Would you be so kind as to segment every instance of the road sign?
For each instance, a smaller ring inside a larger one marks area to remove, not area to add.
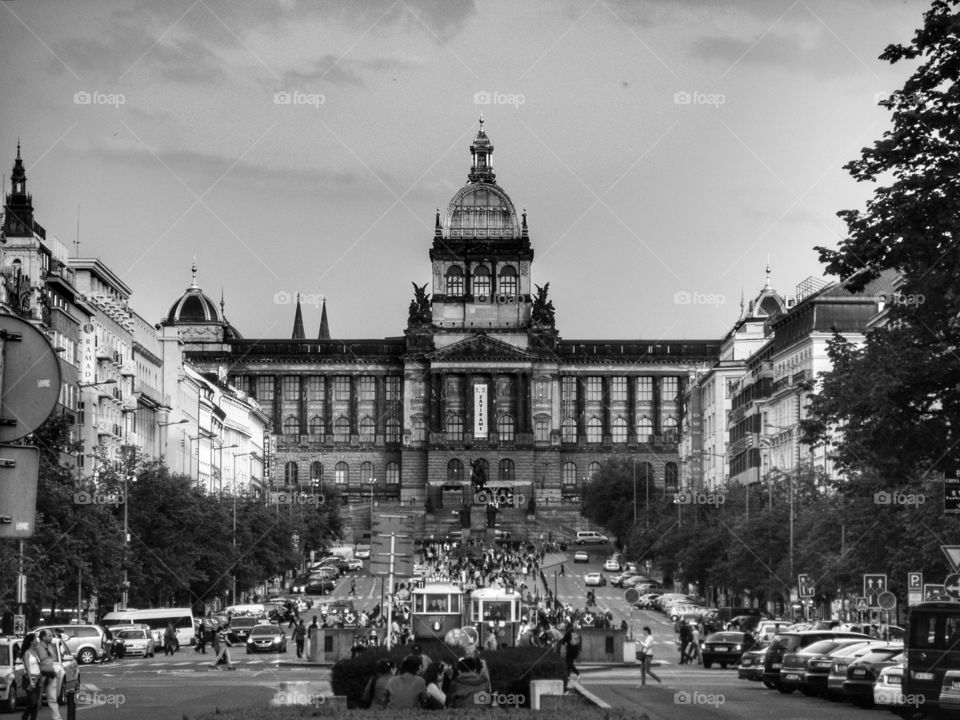
[[[25,615],[17,614],[19,615],[14,615],[14,625],[13,629],[14,635],[21,636],[25,634],[26,630],[26,620]]]
[[[953,477],[945,476],[944,481],[944,512],[947,514],[960,514],[960,471],[959,469]]]
[[[11,315],[0,315],[0,341],[2,345],[2,399],[0,409],[0,442],[10,442],[26,436],[42,424],[55,409],[61,393],[61,375],[59,361],[48,338],[34,326],[19,317]]]
[[[864,586],[864,590],[863,594],[866,599],[868,607],[876,609],[880,608],[879,601],[879,594],[887,590],[887,578],[886,574],[864,574],[863,578]]]
[[[952,572],[956,573],[960,572],[960,545],[942,545],[941,548],[947,559]]]
[[[0,538],[28,538],[33,536],[35,527],[37,490],[39,466],[39,451],[36,447],[24,446],[0,445]]]
[[[944,582],[944,590],[947,597],[954,600],[960,599],[960,574],[955,573],[947,576]]]
[[[629,605],[634,605],[639,599],[640,595],[638,591],[634,588],[628,588],[624,594],[624,598]]]
[[[868,602],[866,597],[857,597],[855,603],[855,607],[857,611],[861,612],[865,612],[869,610]]]
[[[897,604],[897,599],[894,593],[888,591],[884,591],[878,595],[878,604],[881,609],[889,611],[894,609]]]
[[[944,600],[946,596],[944,584],[924,584],[923,589],[923,601],[927,602],[931,601]]]
[[[908,593],[908,605],[913,606],[923,601],[923,574],[918,572],[912,572],[908,574],[908,581],[907,585]]]
[[[815,594],[815,589],[812,576],[808,574],[800,574],[798,577],[798,596],[801,598],[813,598]]]

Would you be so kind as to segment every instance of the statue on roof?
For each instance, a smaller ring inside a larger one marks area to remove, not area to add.
[[[537,292],[533,300],[531,314],[531,318],[534,324],[551,327],[555,327],[555,310],[552,300],[548,300],[547,297],[550,283],[547,283],[543,286],[536,285]]]
[[[414,298],[410,301],[408,324],[430,323],[432,319],[431,301],[426,292],[427,284],[418,287],[416,283],[412,283],[414,290]]]

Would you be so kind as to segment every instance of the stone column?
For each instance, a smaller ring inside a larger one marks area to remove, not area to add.
[[[299,411],[300,435],[309,435],[308,410],[308,403],[307,399],[308,391],[308,377],[301,375],[299,379],[300,381],[299,386],[300,390],[299,399]]]
[[[610,376],[603,375],[601,379],[602,381],[602,393],[601,397],[602,407],[602,414],[601,419],[602,425],[601,434],[602,440],[611,435],[611,388],[612,380]]]
[[[282,375],[274,375],[274,409],[273,416],[275,431],[278,435],[283,433],[283,413]]]
[[[662,427],[661,416],[662,402],[661,398],[662,394],[662,377],[658,376],[654,376],[652,385],[653,393],[653,435],[657,436],[662,434]]]
[[[333,433],[333,400],[334,384],[332,375],[327,375],[323,377],[324,387],[324,405],[323,409],[324,429],[326,439],[332,439]]]
[[[443,416],[443,404],[444,388],[443,384],[445,377],[444,373],[431,372],[431,400],[430,413],[431,417],[430,424],[432,432],[439,433],[444,429]]]
[[[386,378],[379,375],[375,377],[375,435],[381,438],[385,433],[385,405],[386,383]]]
[[[359,397],[359,376],[350,375],[350,392],[349,411],[350,435],[356,435],[359,433],[358,424]]]

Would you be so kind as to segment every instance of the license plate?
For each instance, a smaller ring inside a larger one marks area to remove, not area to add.
[[[713,651],[720,652],[727,652],[729,648],[725,647],[717,647],[713,649],[715,650]]]
[[[785,675],[785,680],[792,681],[798,681],[799,679],[799,675],[797,674],[789,674]]]
[[[752,665],[752,661],[749,659],[745,659],[741,661],[741,665],[744,667],[748,667]]]
[[[865,670],[861,669],[856,669],[851,671],[850,675],[860,677],[865,675]]]
[[[781,663],[772,663],[771,666],[772,669],[780,669],[781,667]]]
[[[919,680],[935,680],[935,675],[931,672],[912,672],[914,679]]]

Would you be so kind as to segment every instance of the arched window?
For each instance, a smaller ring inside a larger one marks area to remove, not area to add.
[[[593,417],[587,422],[587,442],[593,444],[600,443],[602,438],[602,425],[599,418]]]
[[[394,418],[387,418],[385,425],[385,442],[392,443],[397,443],[401,441],[401,426],[399,421]]]
[[[665,464],[664,473],[665,492],[679,492],[678,469],[677,463],[669,462]]]
[[[489,297],[491,293],[491,278],[490,271],[486,266],[480,265],[474,269],[473,273],[472,294],[475,296],[482,296]]]
[[[346,462],[341,461],[336,464],[335,469],[335,484],[340,485],[347,484],[349,476],[349,468]]]
[[[446,477],[448,483],[456,483],[464,480],[464,467],[461,460],[454,458],[449,461],[447,465],[447,473]]]
[[[363,442],[374,442],[375,438],[375,421],[370,417],[364,417],[359,424],[359,439]]]
[[[513,416],[508,414],[503,414],[498,417],[497,428],[499,438],[501,442],[513,442],[515,437],[515,425]]]
[[[386,484],[399,484],[400,480],[400,469],[398,463],[394,462],[389,462],[386,466]]]
[[[561,426],[562,442],[565,443],[577,443],[577,428],[576,421],[568,418],[563,421]]]
[[[518,278],[516,270],[511,266],[503,266],[500,270],[498,285],[498,293],[513,296],[517,295],[518,285]]]
[[[322,416],[313,416],[309,422],[309,434],[312,436],[317,436],[322,437],[325,433],[324,422]]]
[[[298,418],[294,416],[289,416],[284,420],[283,427],[283,435],[300,435],[300,426]]]
[[[677,420],[672,417],[667,417],[663,423],[663,433],[665,442],[677,442],[678,439],[677,434]]]
[[[576,486],[577,482],[577,467],[575,463],[568,462],[563,465],[562,476],[562,482],[564,486]]]
[[[423,442],[426,438],[425,424],[423,418],[415,418],[412,422],[412,427],[411,425],[412,433],[411,438],[412,442]]]
[[[285,485],[290,486],[298,484],[298,466],[296,462],[291,461],[286,463],[284,466],[284,475]]]
[[[323,475],[323,467],[321,462],[317,461],[312,461],[310,468],[310,474],[311,480],[322,481]]]
[[[463,440],[464,426],[462,417],[455,414],[447,415],[446,422],[446,430],[447,440],[457,442]]]
[[[549,418],[543,417],[537,417],[534,422],[535,442],[549,442],[550,438],[550,423]]]
[[[451,296],[462,296],[464,293],[464,277],[462,269],[458,266],[454,265],[447,270],[446,277],[446,295]]]
[[[596,477],[597,474],[600,470],[600,463],[595,461],[589,464],[588,469],[588,478],[592,480]]]
[[[652,441],[653,433],[653,425],[651,420],[646,417],[642,417],[638,423],[637,427],[638,441],[642,443],[648,443]]]
[[[360,480],[364,485],[369,484],[374,477],[373,463],[369,461],[365,461],[361,464],[360,475]]]
[[[500,461],[499,465],[498,480],[506,482],[515,480],[515,465],[513,460],[504,458]]]
[[[614,443],[627,443],[627,422],[622,418],[616,418],[612,424],[612,439]]]
[[[350,422],[348,418],[341,416],[336,420],[334,428],[334,442],[345,442],[349,440],[350,432]]]

